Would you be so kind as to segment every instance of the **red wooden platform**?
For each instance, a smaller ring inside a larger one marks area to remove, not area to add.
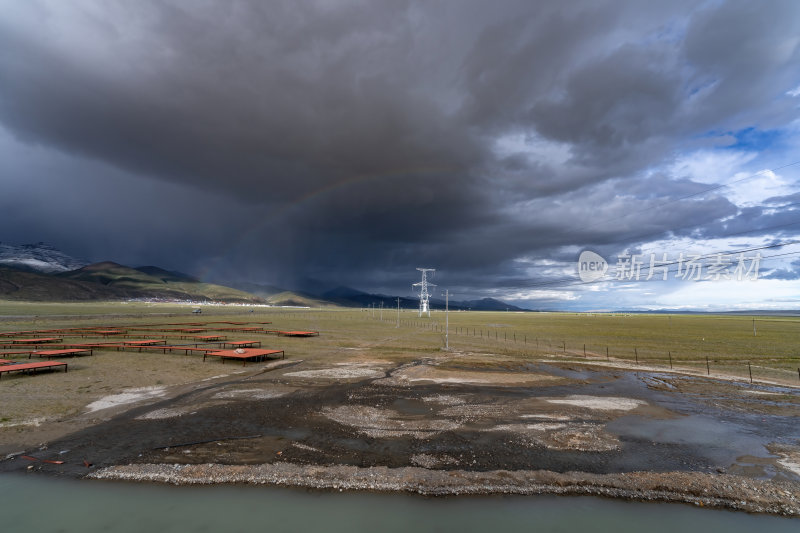
[[[319,336],[319,332],[315,331],[278,331],[278,335],[285,336],[300,337],[304,337]]]
[[[118,347],[117,350],[128,348],[138,348],[140,353],[143,348],[155,346],[159,346],[166,345],[166,340],[160,340],[150,339],[148,340],[144,340],[124,341],[121,347]]]
[[[43,369],[54,368],[62,366],[64,367],[65,372],[67,372],[67,363],[61,362],[47,361],[49,362],[39,362],[16,364],[8,364],[0,365],[0,376],[4,373],[8,373],[17,371],[35,373],[37,369]]]
[[[126,331],[121,329],[96,329],[98,330],[94,330],[94,332],[100,335],[106,336],[109,335],[118,335],[126,333]]]
[[[272,355],[281,354],[282,358],[285,358],[285,354],[283,350],[250,349],[244,349],[240,348],[235,350],[227,350],[207,352],[204,356],[204,362],[207,356],[213,356],[220,357],[224,363],[225,359],[234,359],[243,360],[243,367],[248,360],[252,360],[259,361],[267,358]]]
[[[140,347],[140,351],[144,350],[147,351],[156,351],[160,350],[164,353],[176,351],[183,351],[185,355],[196,352],[205,354],[213,349],[207,348],[199,348],[197,345],[187,346],[159,345],[154,345],[152,346],[144,346]]]
[[[29,359],[32,355],[36,355],[40,357],[46,357],[50,359],[54,357],[71,357],[81,355],[93,355],[93,350],[90,348],[70,348],[72,349],[49,350],[42,350],[31,352]]]
[[[123,345],[140,346],[149,346],[162,344],[166,344],[166,340],[149,339],[147,340],[141,340],[123,341]]]
[[[10,339],[11,344],[35,344],[50,343],[61,342],[63,338],[51,337],[43,337],[39,338],[15,339]]]
[[[261,348],[261,341],[231,341],[229,342],[224,342],[222,347],[241,348]]]
[[[196,340],[208,342],[215,341],[224,341],[228,338],[224,335],[200,335],[192,337]]]

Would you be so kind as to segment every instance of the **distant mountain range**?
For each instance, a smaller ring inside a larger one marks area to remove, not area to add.
[[[219,285],[204,283],[182,274],[153,267],[132,268],[111,262],[102,262],[65,272],[50,274],[7,268],[0,269],[0,298],[17,300],[50,301],[124,300],[139,299],[170,301],[264,303],[263,299],[248,293]]]
[[[318,298],[346,307],[367,307],[372,306],[388,308],[395,308],[398,304],[398,297],[368,293],[347,287],[339,287],[323,293]],[[449,309],[458,310],[505,311],[525,311],[527,310],[492,298],[482,298],[484,299],[463,301],[449,300]],[[408,297],[399,297],[399,307],[406,309],[419,307],[419,299]],[[444,299],[431,298],[430,303],[431,309],[445,309],[446,303]]]
[[[371,306],[394,309],[398,304],[398,297],[396,296],[369,293],[349,287],[341,286],[328,290],[324,290],[318,293],[314,291],[290,291],[273,286],[250,283],[234,283],[232,286],[262,297],[269,303],[273,305],[318,307],[333,306],[367,308]],[[485,298],[478,300],[460,301],[450,300],[449,308],[455,310],[508,311],[526,311],[528,310],[491,298]],[[399,304],[402,309],[415,309],[419,307],[419,299],[412,297],[399,297]],[[446,303],[444,299],[430,299],[431,309],[445,309]]]
[[[0,242],[0,267],[7,267],[30,272],[47,273],[53,273],[64,272],[81,268],[89,263],[70,256],[50,245],[42,242],[31,244],[16,245]]]
[[[262,304],[282,306],[327,307],[337,306],[366,308],[371,306],[393,308],[397,306],[397,297],[370,293],[347,287],[340,287],[315,293],[303,291],[290,291],[275,286],[251,283],[232,283],[232,287],[202,282],[184,273],[166,270],[156,266],[144,266],[133,268],[109,261],[92,264],[74,258],[45,243],[19,245],[0,243],[0,299],[46,301],[126,300],[136,299],[201,302],[205,301]],[[523,309],[492,298],[468,301],[449,301],[449,307],[454,310],[525,311]],[[400,297],[400,306],[405,309],[416,309],[420,303],[416,298]],[[446,303],[441,299],[431,299],[432,309],[444,309]]]

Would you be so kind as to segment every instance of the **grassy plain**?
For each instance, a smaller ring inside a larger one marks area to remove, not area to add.
[[[271,321],[275,329],[312,329],[322,334],[313,338],[290,338],[227,332],[230,340],[262,340],[264,348],[285,349],[287,358],[316,365],[363,359],[400,363],[417,360],[439,352],[445,346],[445,321],[449,322],[447,341],[451,350],[475,354],[490,367],[494,360],[528,362],[551,360],[646,369],[670,369],[670,361],[675,370],[748,380],[751,371],[754,380],[800,386],[800,317],[755,317],[756,336],[753,332],[753,317],[716,315],[653,315],[481,312],[434,312],[431,318],[418,318],[416,311],[404,310],[398,315],[396,310],[322,309],[299,309],[250,306],[202,306],[203,314],[191,314],[193,305],[107,302],[63,304],[48,303],[0,302],[0,332],[95,326],[119,327],[152,324],[207,322],[220,320]],[[208,378],[240,371],[240,366],[213,361],[204,363],[199,355],[97,351],[94,356],[71,359],[68,374],[53,372],[32,377],[10,373],[0,379],[0,428],[38,417],[61,417],[80,413],[89,402],[124,389],[195,383]],[[74,338],[65,342],[87,342],[91,339]]]

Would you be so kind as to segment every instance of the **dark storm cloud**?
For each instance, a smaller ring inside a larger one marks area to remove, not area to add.
[[[354,176],[422,169],[468,170],[481,150],[434,106],[419,79],[427,72],[411,68],[411,15],[405,11],[369,4],[317,12],[296,3],[224,3],[202,12],[192,3],[143,5],[124,2],[103,13],[105,25],[100,28],[89,27],[88,46],[107,46],[107,54],[84,54],[80,46],[62,48],[17,26],[2,29],[2,115],[4,123],[20,137],[94,157],[166,180],[188,182],[258,202],[268,190],[273,201],[288,201],[334,181]],[[145,19],[126,27],[130,19]]]
[[[360,285],[389,286],[419,264],[439,266],[464,285],[484,283],[481,272],[512,285],[525,277],[518,258],[563,256],[565,246],[618,250],[667,235],[713,235],[783,222],[786,213],[740,211],[722,193],[677,201],[706,187],[687,177],[651,173],[683,151],[702,146],[708,133],[753,127],[782,128],[799,115],[796,103],[784,93],[797,86],[799,13],[795,2],[719,2],[697,7],[695,2],[534,2],[85,2],[0,2],[0,124],[20,142],[97,163],[90,177],[68,179],[79,193],[100,201],[118,194],[95,186],[104,180],[103,165],[116,169],[130,191],[142,183],[164,183],[163,195],[156,186],[138,227],[136,209],[102,210],[108,230],[130,235],[217,276],[259,277],[266,270],[290,283],[293,278],[316,277]],[[181,204],[179,188],[184,186],[205,223],[192,223],[191,206]],[[16,225],[32,227],[30,218],[17,214]],[[113,240],[94,228],[99,243]],[[63,205],[79,210],[78,198]]]

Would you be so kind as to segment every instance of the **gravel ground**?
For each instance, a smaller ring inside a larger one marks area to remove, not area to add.
[[[703,506],[800,517],[800,490],[796,484],[755,480],[738,476],[680,472],[659,473],[649,472],[597,475],[524,470],[511,471],[499,470],[480,472],[457,470],[446,471],[415,467],[392,468],[380,467],[362,468],[351,466],[312,466],[287,463],[277,463],[252,466],[237,466],[213,464],[189,465],[144,464],[109,467],[93,473],[88,477],[95,479],[158,482],[176,484],[209,484],[226,483],[279,485],[334,490],[363,490],[385,492],[411,492],[432,496],[488,494],[528,494],[595,495],[645,501],[683,502]]]
[[[191,382],[166,383],[155,388],[109,389],[107,395],[91,394],[76,416],[38,422],[42,427],[56,424],[52,437],[38,441],[40,428],[9,426],[1,434],[25,444],[0,460],[0,471],[24,471],[49,475],[186,484],[235,483],[285,485],[330,490],[404,491],[432,495],[486,494],[490,493],[596,495],[641,500],[665,501],[800,517],[800,397],[795,389],[761,386],[756,388],[715,379],[619,369],[588,369],[569,364],[556,365],[504,362],[487,369],[478,356],[460,359],[452,353],[396,364],[366,360],[341,364],[331,361],[281,361],[218,375],[206,369]]]

